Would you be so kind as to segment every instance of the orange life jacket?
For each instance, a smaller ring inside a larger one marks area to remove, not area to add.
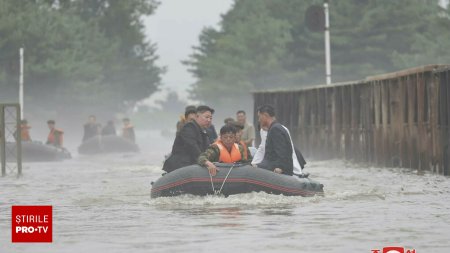
[[[238,144],[234,143],[231,149],[231,153],[229,152],[228,152],[227,148],[223,145],[222,141],[218,141],[214,143],[219,147],[220,153],[219,162],[224,163],[233,163],[242,160],[242,158],[241,154],[239,150]]]
[[[53,128],[50,132],[47,139],[47,144],[49,144],[61,147],[63,146],[63,131],[60,129]],[[58,135],[58,138],[55,136]]]
[[[29,130],[31,127],[27,125],[22,125],[20,126],[21,130],[21,140],[24,141],[31,141],[31,136],[30,138]]]
[[[244,160],[247,160],[248,158],[248,156],[247,149],[248,151],[247,144],[243,141],[242,140],[238,143],[241,144],[243,147],[244,151],[243,156],[244,156]]]

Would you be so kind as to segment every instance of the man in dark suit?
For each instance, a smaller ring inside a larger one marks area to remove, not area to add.
[[[270,105],[264,105],[258,108],[258,119],[261,126],[268,129],[264,157],[261,163],[257,165],[258,167],[272,171],[276,173],[289,175],[293,175],[293,147],[290,136],[286,128],[275,119],[275,109]]]
[[[187,122],[176,136],[172,149],[172,153],[171,154],[164,163],[163,168],[166,172],[170,172],[179,168],[197,163],[197,160],[200,154],[206,150],[210,143],[206,130],[206,128],[210,126],[212,119],[212,114],[214,113],[214,109],[203,105],[196,108],[196,115],[193,121]]]

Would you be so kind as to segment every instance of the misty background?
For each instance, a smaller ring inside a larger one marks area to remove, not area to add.
[[[176,122],[187,104],[207,104],[216,109],[214,124],[220,128],[225,117],[234,116],[237,110],[245,109],[252,121],[253,100],[250,92],[265,89],[298,88],[324,84],[324,34],[313,29],[304,15],[310,6],[324,4],[319,0],[258,0],[254,1],[236,0],[165,0],[161,1],[147,0],[85,0],[0,0],[0,103],[18,102],[19,64],[19,47],[25,47],[25,116],[33,127],[31,132],[35,139],[44,139],[48,131],[45,122],[49,119],[55,119],[58,127],[65,129],[67,138],[80,143],[82,126],[90,114],[96,115],[101,124],[113,118],[118,129],[124,116],[130,117],[137,130],[156,130],[173,138]],[[341,0],[330,2],[332,82],[340,82],[360,79],[373,75],[429,64],[450,64],[448,45],[450,39],[450,15],[447,1],[431,0]]]

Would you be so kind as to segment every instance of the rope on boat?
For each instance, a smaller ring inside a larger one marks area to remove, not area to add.
[[[213,182],[212,175],[209,173],[208,173],[210,177],[210,180],[212,188],[213,193],[215,194],[216,192],[214,188],[214,183]]]
[[[209,173],[211,185],[212,186],[212,190],[215,196],[216,195],[220,195],[221,191],[222,190],[225,183],[228,177],[235,165],[234,163],[230,168],[230,169],[221,185],[220,189],[216,191],[214,187],[213,178],[212,180],[212,175]]]
[[[222,184],[222,185],[217,193],[218,196],[220,194],[223,187],[228,177],[235,165],[234,163],[230,168],[230,169],[225,178]]]

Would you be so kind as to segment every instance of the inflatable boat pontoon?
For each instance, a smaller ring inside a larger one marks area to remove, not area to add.
[[[226,196],[241,193],[260,192],[264,192],[272,194],[281,194],[289,196],[301,196],[305,197],[317,195],[323,195],[323,185],[318,182],[308,178],[301,178],[279,174],[266,170],[253,167],[249,165],[216,164],[219,170],[215,177],[211,177],[207,169],[198,165],[187,166],[176,170],[164,175],[152,184],[151,194],[151,198],[174,196],[185,194],[200,195],[200,196],[211,195],[219,193]]]
[[[50,145],[43,144],[42,142],[32,141],[22,141],[21,145],[22,147],[22,162],[39,162],[56,161],[60,161],[71,158],[71,155],[66,149],[60,148]],[[16,143],[10,142],[6,144],[7,146],[7,150],[16,150]],[[10,155],[6,157],[6,161],[14,161],[15,157]]]
[[[78,147],[79,154],[90,155],[104,153],[115,153],[134,152],[138,152],[139,148],[136,144],[126,139],[119,136],[111,135],[106,136],[97,136],[87,140]]]

